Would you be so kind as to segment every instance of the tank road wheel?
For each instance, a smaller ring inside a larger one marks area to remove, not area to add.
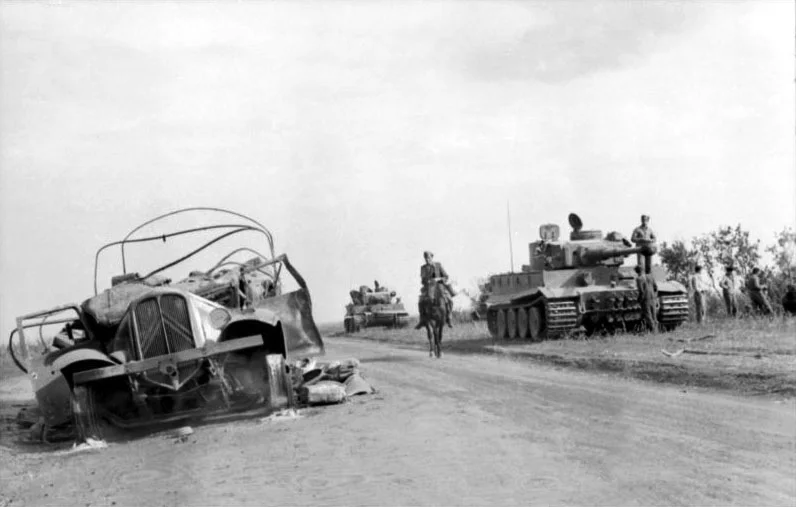
[[[497,337],[497,316],[499,312],[490,309],[487,313],[487,327],[489,332],[493,337]]]
[[[517,327],[517,334],[519,338],[523,339],[527,339],[529,334],[529,325],[528,308],[521,308],[517,310],[517,317],[516,321]]]
[[[528,319],[528,326],[530,338],[533,341],[539,341],[543,339],[545,331],[544,322],[544,318],[542,308],[538,306],[534,306],[530,308]]]
[[[88,439],[100,440],[104,440],[103,426],[98,409],[94,389],[89,385],[80,385],[75,386],[71,394],[71,406],[76,427],[78,440],[85,443]]]
[[[506,310],[501,309],[497,311],[497,338],[505,338],[507,333],[507,317]]]
[[[514,309],[507,309],[507,331],[509,339],[515,339],[517,336],[517,311]]]

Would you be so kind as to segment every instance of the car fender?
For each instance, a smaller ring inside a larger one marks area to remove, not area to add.
[[[51,363],[46,365],[44,361],[36,361],[32,364],[29,375],[37,402],[46,424],[51,426],[68,422],[72,417],[72,413],[70,401],[71,395],[71,375],[78,371],[117,364],[109,357],[97,349],[81,348],[65,352],[60,355]]]

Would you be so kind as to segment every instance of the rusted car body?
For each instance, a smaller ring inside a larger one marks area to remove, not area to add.
[[[162,218],[188,212],[215,212],[244,218],[248,223],[212,225],[141,238],[134,235],[139,226],[122,240],[101,247],[95,259],[110,246],[121,246],[123,274],[112,278],[112,286],[98,293],[95,268],[95,295],[78,304],[70,304],[21,316],[9,340],[9,348],[17,365],[29,375],[46,431],[72,425],[80,438],[102,438],[109,428],[133,429],[244,411],[267,411],[291,406],[294,402],[288,361],[324,353],[323,343],[312,316],[312,305],[306,283],[285,255],[275,256],[269,231],[244,215],[213,208],[189,208],[163,215],[142,225],[150,225]],[[229,229],[198,249],[147,274],[127,273],[124,246],[224,228]],[[194,273],[174,284],[159,274],[225,238],[243,232],[266,236],[270,256],[266,256],[251,248],[236,248],[207,271]],[[25,334],[38,327],[44,353],[34,353]],[[285,273],[292,275],[299,288],[283,294],[281,289]],[[62,326],[50,344],[43,338],[42,327]],[[232,260],[239,252],[256,255],[244,263]]]

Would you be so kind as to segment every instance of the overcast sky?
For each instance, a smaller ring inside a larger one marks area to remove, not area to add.
[[[555,221],[566,231],[566,214],[577,211],[586,227],[630,233],[644,212],[661,240],[686,239],[725,224],[741,224],[766,244],[785,226],[796,226],[796,180],[794,104],[794,5],[793,1],[613,2],[603,2],[182,2],[1,3],[0,48],[0,326],[9,331],[16,315],[91,296],[94,251],[152,216],[184,206],[223,206],[251,215],[273,230],[277,252],[286,252],[310,284],[317,321],[341,320],[350,288],[376,279],[399,290],[414,312],[423,250],[431,249],[461,287],[471,286],[478,277],[510,268],[505,203],[510,202],[516,268],[528,259],[527,243],[536,239],[539,224]],[[133,268],[145,272],[163,251],[139,256]],[[100,282],[106,287],[115,271],[111,266]],[[184,271],[210,267],[189,264]]]

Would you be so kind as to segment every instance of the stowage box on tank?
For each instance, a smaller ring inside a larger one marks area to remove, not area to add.
[[[582,230],[582,222],[576,214],[570,214],[569,222],[573,229],[569,241],[559,241],[559,227],[553,223],[540,226],[540,240],[529,244],[530,264],[521,266],[523,271],[493,275],[489,279],[490,293],[487,302],[487,322],[490,333],[497,338],[526,338],[537,340],[558,336],[583,328],[588,335],[600,330],[633,330],[638,328],[642,318],[633,268],[623,266],[625,257],[635,254],[650,255],[655,253],[654,245],[635,247],[619,233],[613,232],[603,237],[601,230]],[[688,319],[688,302],[686,289],[681,283],[667,280],[666,270],[660,266],[651,266],[651,273],[658,285],[657,319],[662,329],[669,331]]]

